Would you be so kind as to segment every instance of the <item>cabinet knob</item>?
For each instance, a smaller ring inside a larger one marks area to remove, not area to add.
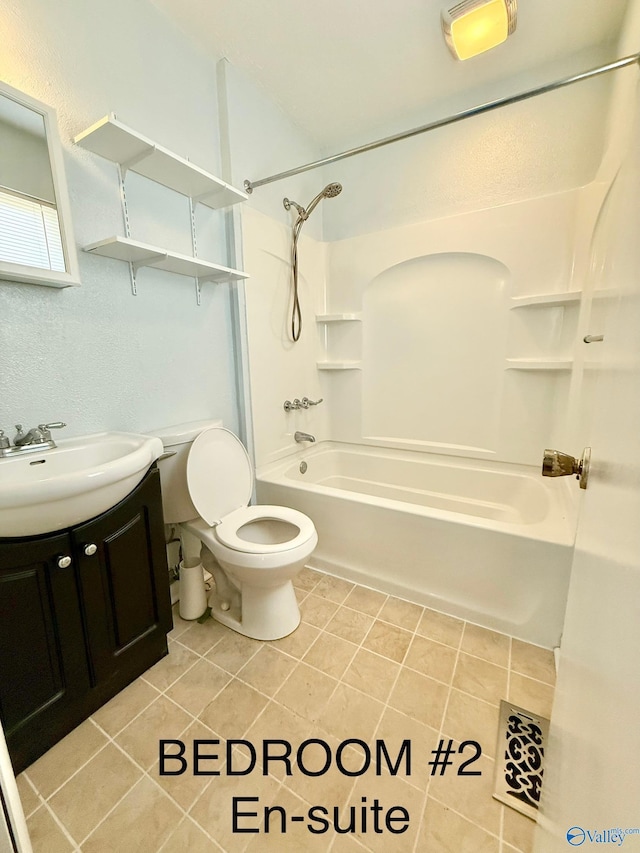
[[[58,558],[57,562],[57,566],[62,569],[67,568],[71,565],[72,560],[70,556],[64,555]]]
[[[91,543],[84,546],[84,554],[87,556],[91,556],[95,555],[98,549],[96,544]]]

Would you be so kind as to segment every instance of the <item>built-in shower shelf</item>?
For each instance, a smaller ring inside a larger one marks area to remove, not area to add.
[[[534,371],[562,371],[571,370],[573,365],[573,359],[536,358],[518,358],[516,359],[507,359],[507,368],[512,369]]]
[[[344,322],[357,322],[361,321],[361,314],[357,313],[337,313],[335,314],[324,314],[316,316],[316,322],[319,324],[324,324]]]
[[[232,282],[249,278],[244,272],[190,256],[179,254],[165,249],[142,243],[126,237],[115,236],[85,246],[84,251],[133,264],[136,269],[140,267],[151,267],[181,275],[197,278],[199,282],[209,281],[218,282]]]
[[[579,302],[582,295],[582,291],[568,291],[564,292],[560,292],[517,297],[511,298],[511,308],[528,307],[556,307]]]
[[[348,360],[349,361],[325,361],[317,362],[316,366],[318,370],[332,371],[351,370],[361,369],[361,362]]]
[[[218,209],[247,200],[247,195],[182,157],[172,152],[118,121],[111,113],[75,137],[74,142],[80,146],[118,164],[124,169],[129,169],[211,208]]]

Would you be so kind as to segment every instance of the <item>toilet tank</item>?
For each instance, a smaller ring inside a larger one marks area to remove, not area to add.
[[[189,451],[194,440],[205,429],[222,426],[222,420],[203,420],[180,424],[155,430],[149,434],[159,437],[163,441],[164,452],[173,454],[158,460],[161,482],[164,520],[166,524],[174,524],[198,518],[198,513],[190,498],[187,485],[186,468]]]

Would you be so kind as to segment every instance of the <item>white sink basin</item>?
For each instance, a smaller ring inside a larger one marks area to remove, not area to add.
[[[88,520],[109,509],[129,494],[141,480],[149,467],[164,451],[160,438],[130,433],[112,432],[60,440],[55,448],[40,452],[32,451],[0,459],[0,537],[11,537],[36,535],[66,528]]]

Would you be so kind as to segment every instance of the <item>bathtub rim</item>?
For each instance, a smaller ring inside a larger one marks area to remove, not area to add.
[[[434,453],[328,440],[324,440],[296,450],[287,456],[260,466],[256,471],[256,481],[321,494],[341,500],[379,507],[383,506],[394,512],[405,512],[446,522],[493,530],[502,534],[573,547],[575,543],[578,513],[579,489],[565,479],[544,480],[537,466],[472,457],[452,456]],[[531,479],[544,488],[549,501],[549,511],[542,521],[530,523],[514,523],[416,504],[391,498],[384,498],[297,479],[285,479],[287,471],[305,460],[332,452],[343,451],[363,456],[380,456],[384,458],[413,461],[451,468],[468,468],[509,476],[519,475]]]

